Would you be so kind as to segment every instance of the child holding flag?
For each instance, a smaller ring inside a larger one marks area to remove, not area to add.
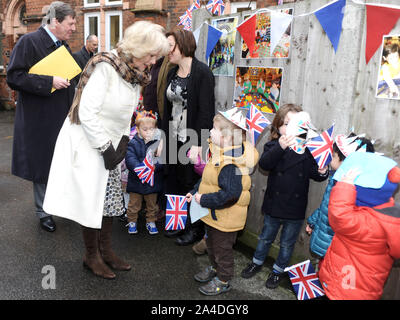
[[[308,198],[309,182],[310,178],[316,181],[322,181],[327,179],[329,173],[326,166],[319,171],[317,164],[307,148],[304,153],[297,153],[289,148],[295,144],[295,137],[286,134],[286,128],[291,118],[298,112],[302,111],[301,107],[293,104],[288,104],[279,108],[271,126],[271,140],[265,144],[263,153],[258,164],[264,170],[269,171],[267,186],[262,207],[264,215],[264,223],[252,262],[242,271],[242,278],[250,278],[260,271],[271,246],[281,226],[283,226],[280,239],[280,248],[277,260],[273,266],[273,270],[266,281],[267,288],[273,289],[277,287],[291,258],[294,247],[304,221]]]
[[[155,158],[161,156],[162,147],[161,134],[157,127],[157,115],[149,111],[142,111],[137,114],[135,122],[137,130],[137,134],[133,137],[129,143],[125,160],[126,166],[129,170],[128,181],[126,190],[130,194],[130,198],[127,212],[128,224],[128,234],[137,234],[137,222],[138,214],[142,206],[143,197],[146,203],[146,228],[151,235],[159,233],[155,224],[158,208],[157,201],[158,193],[162,191],[162,164],[158,163],[154,163]],[[135,170],[141,166],[148,176],[147,182],[139,177]]]
[[[249,170],[256,165],[258,158],[258,153],[251,143],[244,140],[244,131],[246,127],[245,117],[241,113],[240,109],[234,108],[227,112],[217,114],[213,121],[214,125],[210,133],[210,145],[211,157],[206,165],[200,182],[195,185],[194,189],[186,195],[188,202],[195,201],[208,210],[208,215],[200,219],[205,223],[207,236],[206,242],[207,246],[207,251],[211,265],[201,272],[194,276],[196,281],[207,284],[199,288],[200,292],[206,295],[217,295],[231,289],[230,281],[234,274],[234,266],[233,245],[236,240],[237,232],[243,229],[246,221],[248,207],[250,200],[250,193],[251,179],[249,175]]]
[[[322,202],[319,208],[312,213],[307,220],[306,232],[311,235],[310,244],[310,248],[311,252],[317,255],[318,259],[322,259],[331,243],[334,233],[329,224],[328,217],[328,207],[331,190],[334,184],[333,174],[340,166],[347,156],[356,151],[363,152],[374,152],[374,148],[370,140],[352,133],[347,137],[341,134],[336,136],[333,146],[332,160],[330,164],[332,171],[329,177],[328,183],[324,193]]]

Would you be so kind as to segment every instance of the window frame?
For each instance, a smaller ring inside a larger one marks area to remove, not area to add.
[[[100,5],[100,0],[98,0],[98,3],[88,3],[88,0],[84,0],[84,8],[87,8],[100,7],[101,3]]]
[[[97,22],[98,36],[97,34],[98,40],[98,47],[100,52],[101,44],[101,22],[100,24],[101,17],[100,12],[91,12],[89,13],[85,13],[84,16],[84,42],[86,45],[86,39],[89,35],[89,18],[93,17],[97,17]]]
[[[114,1],[110,2],[110,0],[106,0],[105,3],[106,6],[118,5],[122,5],[122,0],[116,1]]]
[[[122,21],[123,17],[122,11],[106,11],[105,14],[105,48],[106,52],[111,50],[110,45],[110,24],[111,16],[118,16],[120,17],[119,22],[119,29],[120,29],[118,42],[122,40],[123,25]]]

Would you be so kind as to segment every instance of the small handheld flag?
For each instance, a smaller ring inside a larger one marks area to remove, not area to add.
[[[146,183],[151,184],[149,185],[154,186],[154,171],[155,167],[150,153],[150,151],[146,156],[142,163],[137,167],[134,170],[143,184]]]
[[[173,195],[166,195],[167,199],[166,212],[166,219],[165,230],[182,230],[185,228],[187,217],[187,201],[185,196]]]
[[[316,161],[320,169],[324,167],[330,163],[332,159],[333,147],[334,140],[333,135],[334,123],[329,129],[325,131],[320,135],[312,139],[306,143],[307,148],[308,148]]]
[[[298,300],[306,300],[311,299],[325,295],[323,288],[313,267],[309,260],[308,260],[287,268],[283,271],[288,272],[288,273]]]
[[[263,130],[270,125],[270,121],[264,117],[262,113],[261,113],[252,103],[246,116],[246,122],[251,138],[253,145],[256,145],[256,143]]]

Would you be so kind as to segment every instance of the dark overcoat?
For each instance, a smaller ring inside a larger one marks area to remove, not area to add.
[[[74,86],[65,89],[57,90],[51,93],[53,77],[33,74],[28,73],[29,69],[35,64],[55,50],[56,46],[44,28],[40,27],[39,29],[21,37],[13,49],[7,71],[7,82],[11,89],[18,91],[15,119],[12,159],[12,174],[37,183],[47,183],[48,176],[56,140],[71,105],[74,93]],[[70,51],[68,46],[63,40],[63,44]]]
[[[72,54],[77,63],[80,67],[83,70],[89,60],[93,55],[88,52],[85,46],[83,46],[81,50]]]
[[[264,150],[259,162],[259,166],[264,170],[269,171],[267,186],[262,207],[262,212],[276,218],[293,219],[304,219],[308,200],[309,184],[309,180],[322,181],[328,179],[328,174],[324,175],[319,174],[317,164],[308,149],[302,154],[298,154],[288,148],[282,149],[277,139],[266,143],[264,147]]]
[[[135,172],[134,169],[141,165],[144,160],[149,149],[155,150],[160,142],[156,140],[153,140],[147,143],[146,144],[142,138],[141,139],[137,133],[129,142],[125,160],[125,164],[129,171],[127,187],[126,190],[130,193],[135,193],[145,195],[149,194],[158,193],[162,191],[163,183],[163,165],[159,163],[155,163],[154,176],[154,185],[152,186],[147,183],[142,183]]]

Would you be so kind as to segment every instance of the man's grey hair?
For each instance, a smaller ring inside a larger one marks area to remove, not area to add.
[[[68,16],[75,18],[76,14],[75,12],[69,4],[61,1],[55,1],[50,4],[50,5],[44,18],[44,23],[49,24],[50,24],[52,19],[55,18],[60,23]]]

